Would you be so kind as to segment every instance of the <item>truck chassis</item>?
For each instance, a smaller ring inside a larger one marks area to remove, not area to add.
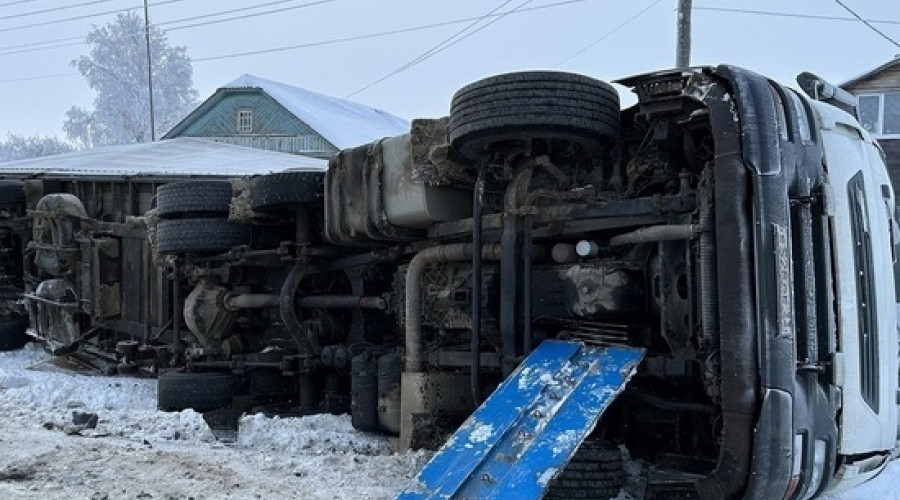
[[[414,120],[410,133],[340,152],[324,171],[287,171],[249,178],[86,177],[76,174],[0,173],[0,346],[21,346],[25,326],[55,354],[79,356],[107,372],[158,375],[160,409],[350,413],[357,429],[397,435],[401,449],[438,446],[543,340],[562,339],[593,346],[630,346],[647,352],[629,385],[605,412],[567,469],[549,484],[548,498],[607,498],[623,474],[578,474],[595,466],[621,472],[620,446],[653,467],[646,495],[657,498],[806,498],[877,475],[895,450],[897,434],[897,328],[893,272],[896,245],[893,194],[876,145],[849,115],[746,70],[724,66],[643,75],[621,81],[636,91],[639,104],[621,111],[615,90],[607,84],[581,75],[547,72],[514,73],[486,78],[456,92],[447,118]]]

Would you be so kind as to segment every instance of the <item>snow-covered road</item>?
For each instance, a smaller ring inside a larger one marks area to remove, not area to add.
[[[0,353],[0,499],[89,500],[148,499],[333,499],[362,500],[392,498],[428,459],[427,453],[392,454],[386,439],[353,431],[348,417],[321,415],[303,418],[270,419],[259,415],[243,417],[235,443],[217,442],[197,412],[166,413],[155,410],[155,380],[80,375],[57,368],[40,348],[31,344],[21,351]],[[900,500],[900,465],[894,463],[882,477],[853,491],[832,496],[828,500]],[[73,411],[96,413],[100,418],[96,429],[75,433],[71,425]]]
[[[356,432],[347,417],[320,415],[306,418],[272,419],[257,415],[243,418],[236,443],[217,442],[200,415],[192,411],[166,413],[155,410],[155,380],[79,375],[57,369],[39,347],[31,345],[20,351],[0,354],[0,499],[182,499],[255,498],[278,499],[391,499],[427,460],[425,453],[394,455],[385,439]],[[72,434],[72,411],[92,412],[100,416],[97,428]]]

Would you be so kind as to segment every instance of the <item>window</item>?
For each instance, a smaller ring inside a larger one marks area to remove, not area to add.
[[[859,118],[863,127],[875,136],[900,136],[900,93],[892,93],[859,95],[858,102]]]
[[[900,93],[884,94],[883,105],[883,134],[888,135],[900,135]]]
[[[253,116],[252,109],[239,109],[237,115],[237,127],[238,133],[243,134],[248,134],[252,132],[253,128]]]

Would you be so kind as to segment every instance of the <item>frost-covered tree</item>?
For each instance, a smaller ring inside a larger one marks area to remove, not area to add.
[[[90,55],[80,57],[71,63],[85,77],[89,86],[97,92],[93,111],[73,106],[67,113],[64,129],[69,138],[86,147],[150,141],[150,131],[146,41],[143,19],[134,12],[118,14],[115,21],[101,27],[95,27],[85,38],[91,46]],[[151,26],[150,39],[153,73],[153,94],[156,137],[162,135],[188,113],[196,105],[198,94],[193,87],[191,63],[184,46],[170,46],[165,33]]]
[[[64,153],[73,151],[74,147],[70,144],[56,137],[35,135],[31,136],[25,136],[8,133],[6,141],[0,141],[0,161],[9,161]]]

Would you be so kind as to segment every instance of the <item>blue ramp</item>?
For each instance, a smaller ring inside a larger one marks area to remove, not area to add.
[[[644,349],[625,347],[589,347],[579,342],[559,341],[544,341],[497,389],[467,420],[399,496],[397,500],[449,499],[464,500],[515,499],[519,500],[540,499],[550,482],[565,466],[614,398],[622,391],[644,355]]]

